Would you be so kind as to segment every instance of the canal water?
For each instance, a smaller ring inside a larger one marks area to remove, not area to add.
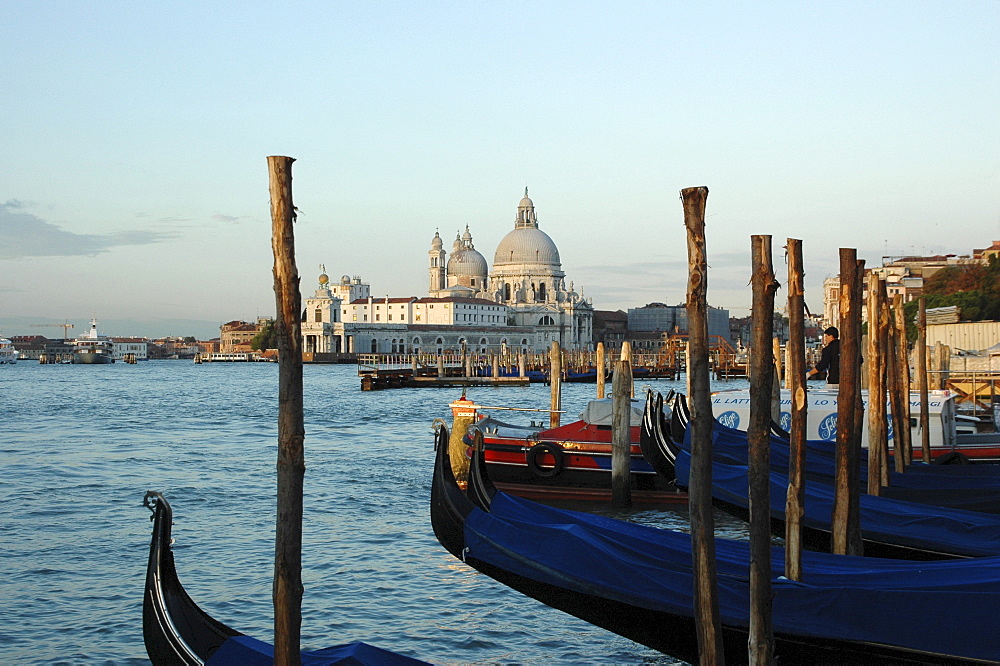
[[[162,491],[174,507],[175,560],[182,581],[195,601],[219,620],[252,636],[271,641],[278,366],[271,364],[194,364],[188,361],[153,361],[132,365],[40,365],[30,361],[0,368],[0,664],[147,664],[141,629],[143,587],[151,524],[141,501],[146,490]],[[306,466],[303,537],[303,648],[317,648],[360,640],[436,663],[460,664],[623,663],[674,664],[672,659],[529,599],[466,567],[442,549],[432,534],[428,509],[433,458],[431,420],[449,416],[448,403],[461,395],[459,389],[405,389],[361,393],[355,366],[305,366]],[[481,404],[523,407],[547,407],[550,388],[534,384],[530,387],[470,388],[467,395]],[[665,527],[685,527],[685,515],[657,509],[617,513],[606,514]],[[574,419],[594,393],[594,385],[566,385],[562,403]],[[657,390],[683,389],[682,382],[649,381]]]

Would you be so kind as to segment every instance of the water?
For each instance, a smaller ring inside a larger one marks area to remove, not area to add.
[[[196,364],[180,361],[153,361],[132,365],[39,365],[28,361],[0,368],[0,663],[79,664],[146,664],[140,617],[151,524],[141,502],[147,488],[163,492],[175,510],[175,556],[180,578],[193,598],[214,617],[250,635],[271,640],[277,401],[276,364]],[[444,551],[433,536],[428,510],[433,455],[431,421],[449,415],[447,403],[461,395],[456,389],[407,389],[363,393],[354,366],[306,366],[305,375],[306,466],[303,537],[303,648],[315,648],[360,640],[437,663],[677,663],[670,658],[533,601],[473,571]],[[536,407],[548,405],[548,386],[472,388],[468,395],[482,404]],[[646,510],[619,516],[665,527],[684,525],[683,514]],[[594,393],[593,385],[566,385],[563,402],[574,416]],[[659,390],[683,387],[678,382],[649,382]]]

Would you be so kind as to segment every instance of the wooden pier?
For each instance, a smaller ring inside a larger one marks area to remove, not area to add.
[[[550,363],[548,354],[469,354],[453,353],[437,354],[421,353],[417,354],[358,354],[358,370],[362,390],[377,390],[393,388],[522,385],[530,383],[550,383]],[[561,376],[563,382],[597,383],[597,352],[583,351],[568,351],[563,353]],[[637,380],[659,378],[676,379],[679,375],[677,368],[663,364],[663,356],[655,354],[633,355],[633,374]]]

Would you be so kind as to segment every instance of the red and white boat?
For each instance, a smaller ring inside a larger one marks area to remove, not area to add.
[[[547,428],[541,423],[526,426],[510,424],[495,417],[494,413],[510,409],[467,404],[466,408],[475,411],[474,427],[483,433],[485,460],[490,477],[500,490],[525,497],[547,499],[610,500],[612,484],[612,403],[610,399],[591,400],[576,421],[554,428]],[[643,413],[644,401],[632,400],[630,414],[631,470],[631,494],[633,503],[664,503],[685,502],[687,495],[673,487],[672,481],[659,476],[643,456],[638,442]],[[537,412],[544,410],[511,410]]]

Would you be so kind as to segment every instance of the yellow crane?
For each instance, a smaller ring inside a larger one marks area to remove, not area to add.
[[[30,326],[35,327],[58,327],[63,328],[64,332],[64,339],[68,339],[68,329],[74,328],[74,324],[69,323],[66,319],[64,324],[34,324]]]

